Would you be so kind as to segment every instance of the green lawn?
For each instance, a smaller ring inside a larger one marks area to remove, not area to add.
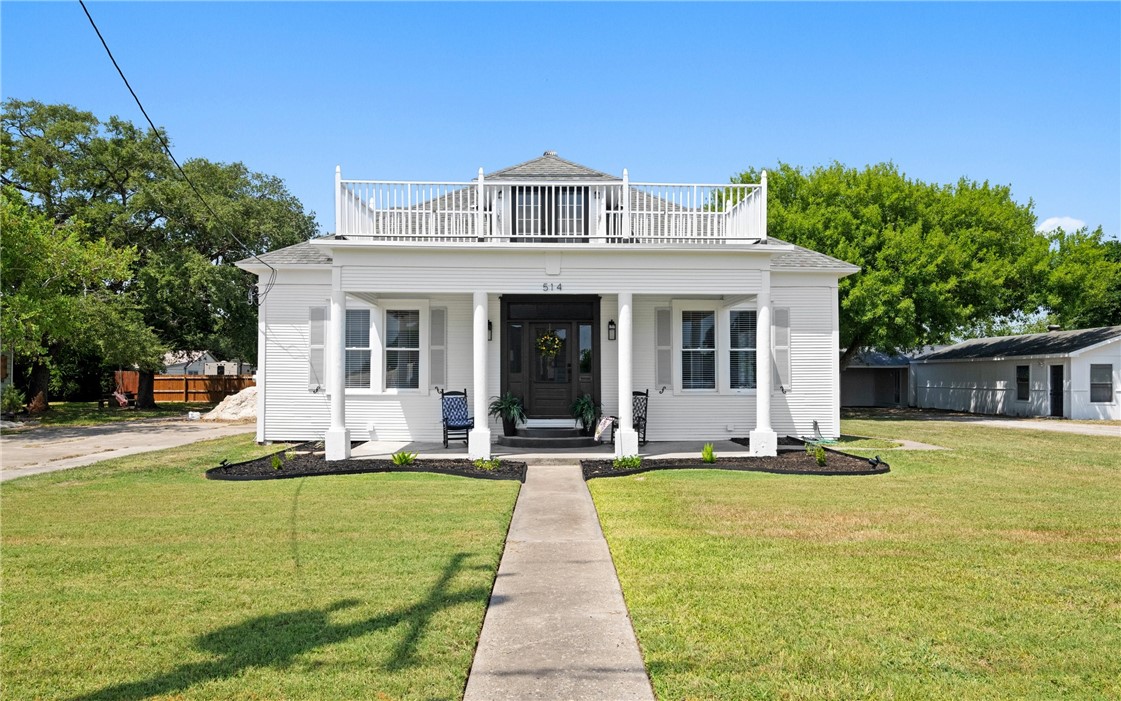
[[[251,436],[238,436],[5,483],[0,491],[3,545],[1,674],[4,699],[451,699],[461,697],[518,490],[516,483],[427,475],[359,475],[240,483],[203,480],[202,472],[223,458],[237,460],[274,449],[254,447]]]
[[[160,402],[155,409],[118,408],[112,407],[99,408],[97,402],[51,402],[49,411],[35,418],[39,419],[41,425],[66,426],[75,426],[94,425],[122,421],[132,421],[153,418],[186,418],[188,411],[206,412],[214,408],[215,404],[203,403]]]
[[[890,451],[891,474],[865,477],[778,476],[754,473],[679,471],[591,481],[590,485],[655,690],[660,699],[1121,699],[1121,440],[928,421],[845,420],[843,433],[887,439],[904,438],[952,448],[944,451]]]

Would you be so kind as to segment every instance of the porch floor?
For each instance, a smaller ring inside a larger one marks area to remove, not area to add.
[[[467,458],[467,445],[461,441],[452,442],[446,450],[440,442],[369,441],[352,449],[352,458],[387,458],[399,451],[417,453],[419,459]],[[497,445],[492,445],[492,456],[536,464],[572,463],[584,459],[609,459],[614,453],[613,445],[608,443],[595,447],[545,450]],[[642,457],[656,458],[678,458],[699,457],[704,441],[652,441],[638,449]],[[744,446],[728,440],[724,441],[712,441],[717,457],[749,457],[751,452]],[[779,446],[780,452],[788,446]]]

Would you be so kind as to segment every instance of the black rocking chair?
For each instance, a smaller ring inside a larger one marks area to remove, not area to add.
[[[468,413],[467,390],[461,391],[441,391],[443,438],[443,448],[449,448],[449,439],[460,439],[467,443],[468,439],[468,431],[474,428],[474,422]]]
[[[647,424],[647,416],[649,401],[649,390],[643,391],[634,391],[632,394],[632,411],[633,427],[638,434],[639,441],[639,445],[644,446],[647,444],[646,432]],[[614,441],[614,433],[618,426],[618,418],[616,418],[612,424],[612,429],[611,440]]]

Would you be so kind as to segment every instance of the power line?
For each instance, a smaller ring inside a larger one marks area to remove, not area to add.
[[[277,270],[245,244],[222,220],[212,208],[178,162],[165,138],[148,114],[140,99],[132,87],[112,53],[106,41],[88,10],[83,0],[79,0],[80,5],[107,53],[111,61],[131,95],[173,164],[214,220],[247,252],[254,258],[270,270],[270,277],[264,291],[258,297],[257,304],[263,301],[273,285],[277,274]]]

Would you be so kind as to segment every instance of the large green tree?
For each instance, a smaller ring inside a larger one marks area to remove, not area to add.
[[[1039,300],[1040,305],[1048,311],[1050,320],[1068,329],[1097,327],[1121,324],[1121,242],[1104,238],[1102,227],[1091,232],[1087,227],[1070,233],[1057,229],[1049,234],[1050,249],[1048,283]]]
[[[126,275],[111,288],[134,301],[145,323],[168,349],[179,351],[208,350],[226,357],[253,358],[256,344],[256,310],[249,295],[253,279],[232,266],[235,260],[309,239],[318,232],[314,219],[276,178],[251,171],[240,163],[215,163],[199,158],[182,163],[195,188],[184,180],[161,147],[166,136],[114,116],[103,122],[92,114],[67,105],[48,105],[33,101],[10,100],[4,103],[0,179],[20,192],[29,206],[62,227],[79,220],[87,238],[103,238],[114,249],[134,247],[136,254]],[[141,405],[152,405],[151,376],[155,366],[138,357],[128,361],[141,366]]]
[[[43,385],[49,375],[51,357],[65,346],[95,355],[108,363],[158,363],[163,348],[136,308],[133,294],[113,289],[129,279],[137,253],[133,247],[115,248],[104,238],[90,239],[80,221],[72,218],[64,225],[56,225],[50,218],[30,208],[15,190],[5,185],[0,202],[0,332],[5,347],[32,365],[32,374],[38,381],[36,394],[44,392]],[[45,393],[37,403],[46,403]]]
[[[978,321],[1028,308],[1048,268],[1047,240],[1036,233],[1031,204],[1021,205],[1012,200],[1009,188],[963,179],[952,185],[937,185],[909,179],[891,163],[856,169],[836,163],[806,170],[783,163],[768,172],[768,233],[776,238],[839,258],[861,267],[861,272],[839,282],[842,367],[860,350],[871,347],[889,351],[909,350],[933,343],[943,343]],[[759,172],[751,169],[733,179],[738,182],[758,182]]]

